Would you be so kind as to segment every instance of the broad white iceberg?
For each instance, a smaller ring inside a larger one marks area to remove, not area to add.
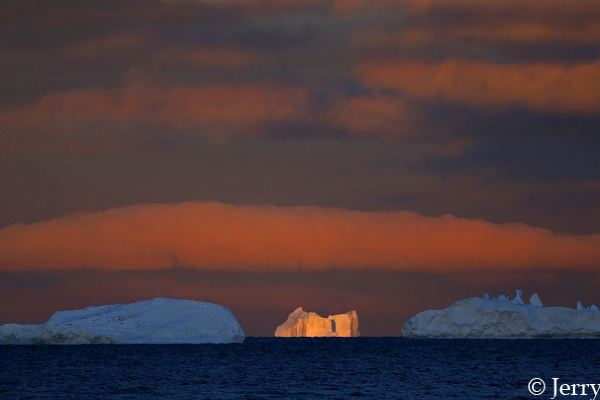
[[[302,307],[299,307],[290,314],[285,322],[276,328],[275,333],[275,337],[353,337],[360,336],[358,317],[357,311],[353,310],[343,314],[331,315],[327,317],[322,317],[316,313],[304,311]]]
[[[83,309],[57,312],[45,323],[36,325],[5,324],[0,326],[0,344],[85,344],[108,343],[137,344],[209,343],[238,343],[244,341],[245,335],[240,325],[229,309],[215,304],[189,300],[161,298],[132,303],[89,307]]]
[[[459,301],[442,310],[431,310],[419,313],[411,318],[402,328],[402,332],[405,337],[442,338],[600,338],[600,313],[595,305],[585,308],[579,301],[576,309],[561,307],[544,307],[537,293],[532,295],[528,305],[521,300],[521,291],[517,290],[514,300],[509,300],[507,296],[503,295],[491,300],[487,294],[482,298],[470,298]]]

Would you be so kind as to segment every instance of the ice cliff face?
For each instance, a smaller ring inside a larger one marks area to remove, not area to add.
[[[0,344],[84,344],[107,343],[133,343],[156,344],[179,343],[229,343],[242,342],[245,336],[241,326],[229,310],[219,305],[189,300],[156,298],[151,300],[133,303],[90,307],[78,310],[56,312],[47,322],[37,325],[28,325],[10,324],[0,325]]]
[[[487,294],[482,298],[472,298],[461,300],[442,310],[432,310],[419,313],[410,319],[401,330],[405,337],[441,338],[600,338],[600,313],[595,305],[585,309],[579,302],[577,309],[562,307],[544,307],[537,293],[531,296],[529,304],[525,304],[521,298],[521,291],[518,290],[514,299],[510,300],[504,295],[492,300]]]
[[[290,314],[285,322],[276,328],[275,333],[275,337],[353,337],[360,336],[358,317],[357,312],[354,310],[343,314],[331,315],[327,317],[323,317],[313,312],[305,312],[302,307],[299,307]]]

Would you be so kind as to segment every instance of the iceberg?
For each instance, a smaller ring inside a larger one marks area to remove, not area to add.
[[[532,306],[539,307],[543,307],[543,304],[538,294],[536,293],[535,293],[530,297],[529,304]]]
[[[245,335],[240,325],[229,309],[215,304],[189,300],[162,298],[155,298],[150,300],[132,303],[89,307],[80,310],[60,311],[53,314],[49,320],[41,324],[10,324],[0,325],[0,344],[164,344],[187,343],[193,344],[204,343],[239,343],[244,341]]]
[[[424,311],[412,317],[402,328],[402,332],[405,337],[422,338],[479,338],[483,339],[540,338],[600,338],[600,312],[595,305],[586,308],[579,301],[576,308],[558,307],[544,307],[539,295],[535,293],[530,298],[529,304],[524,304],[521,298],[521,291],[518,290],[514,299],[510,300],[504,295],[492,300],[488,296],[463,299],[444,309]]]
[[[285,322],[276,328],[275,333],[275,337],[355,337],[360,336],[358,316],[357,312],[353,310],[343,314],[331,315],[327,317],[322,317],[314,312],[305,312],[302,307],[298,307],[290,314]]]

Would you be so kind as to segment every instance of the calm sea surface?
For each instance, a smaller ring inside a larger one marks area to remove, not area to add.
[[[244,344],[228,345],[0,346],[0,399],[329,399],[356,398],[387,399],[551,399],[553,378],[559,378],[561,383],[600,383],[600,340],[526,340],[520,341],[410,340],[394,338],[304,339],[248,338]],[[542,396],[534,397],[529,392],[526,385],[534,377],[544,378],[548,389]],[[590,396],[557,397],[577,399],[594,398]]]

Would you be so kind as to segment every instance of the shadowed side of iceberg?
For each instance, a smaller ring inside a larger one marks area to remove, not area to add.
[[[84,309],[56,312],[47,322],[37,325],[28,325],[8,324],[0,326],[0,344],[99,344],[110,343],[121,344],[230,343],[244,342],[245,336],[242,328],[229,309],[219,305],[190,300],[156,298],[151,300],[132,303],[90,307]]]
[[[442,310],[430,310],[419,313],[406,322],[402,329],[402,333],[405,337],[422,338],[469,338],[492,339],[535,338],[600,338],[600,313],[595,305],[585,309],[582,305],[576,309],[561,307],[544,307],[541,300],[537,294],[532,295],[528,305],[521,300],[521,291],[517,291],[515,298],[510,301],[507,296],[502,295],[495,299],[491,299],[486,295],[482,298],[472,298],[461,300]]]

